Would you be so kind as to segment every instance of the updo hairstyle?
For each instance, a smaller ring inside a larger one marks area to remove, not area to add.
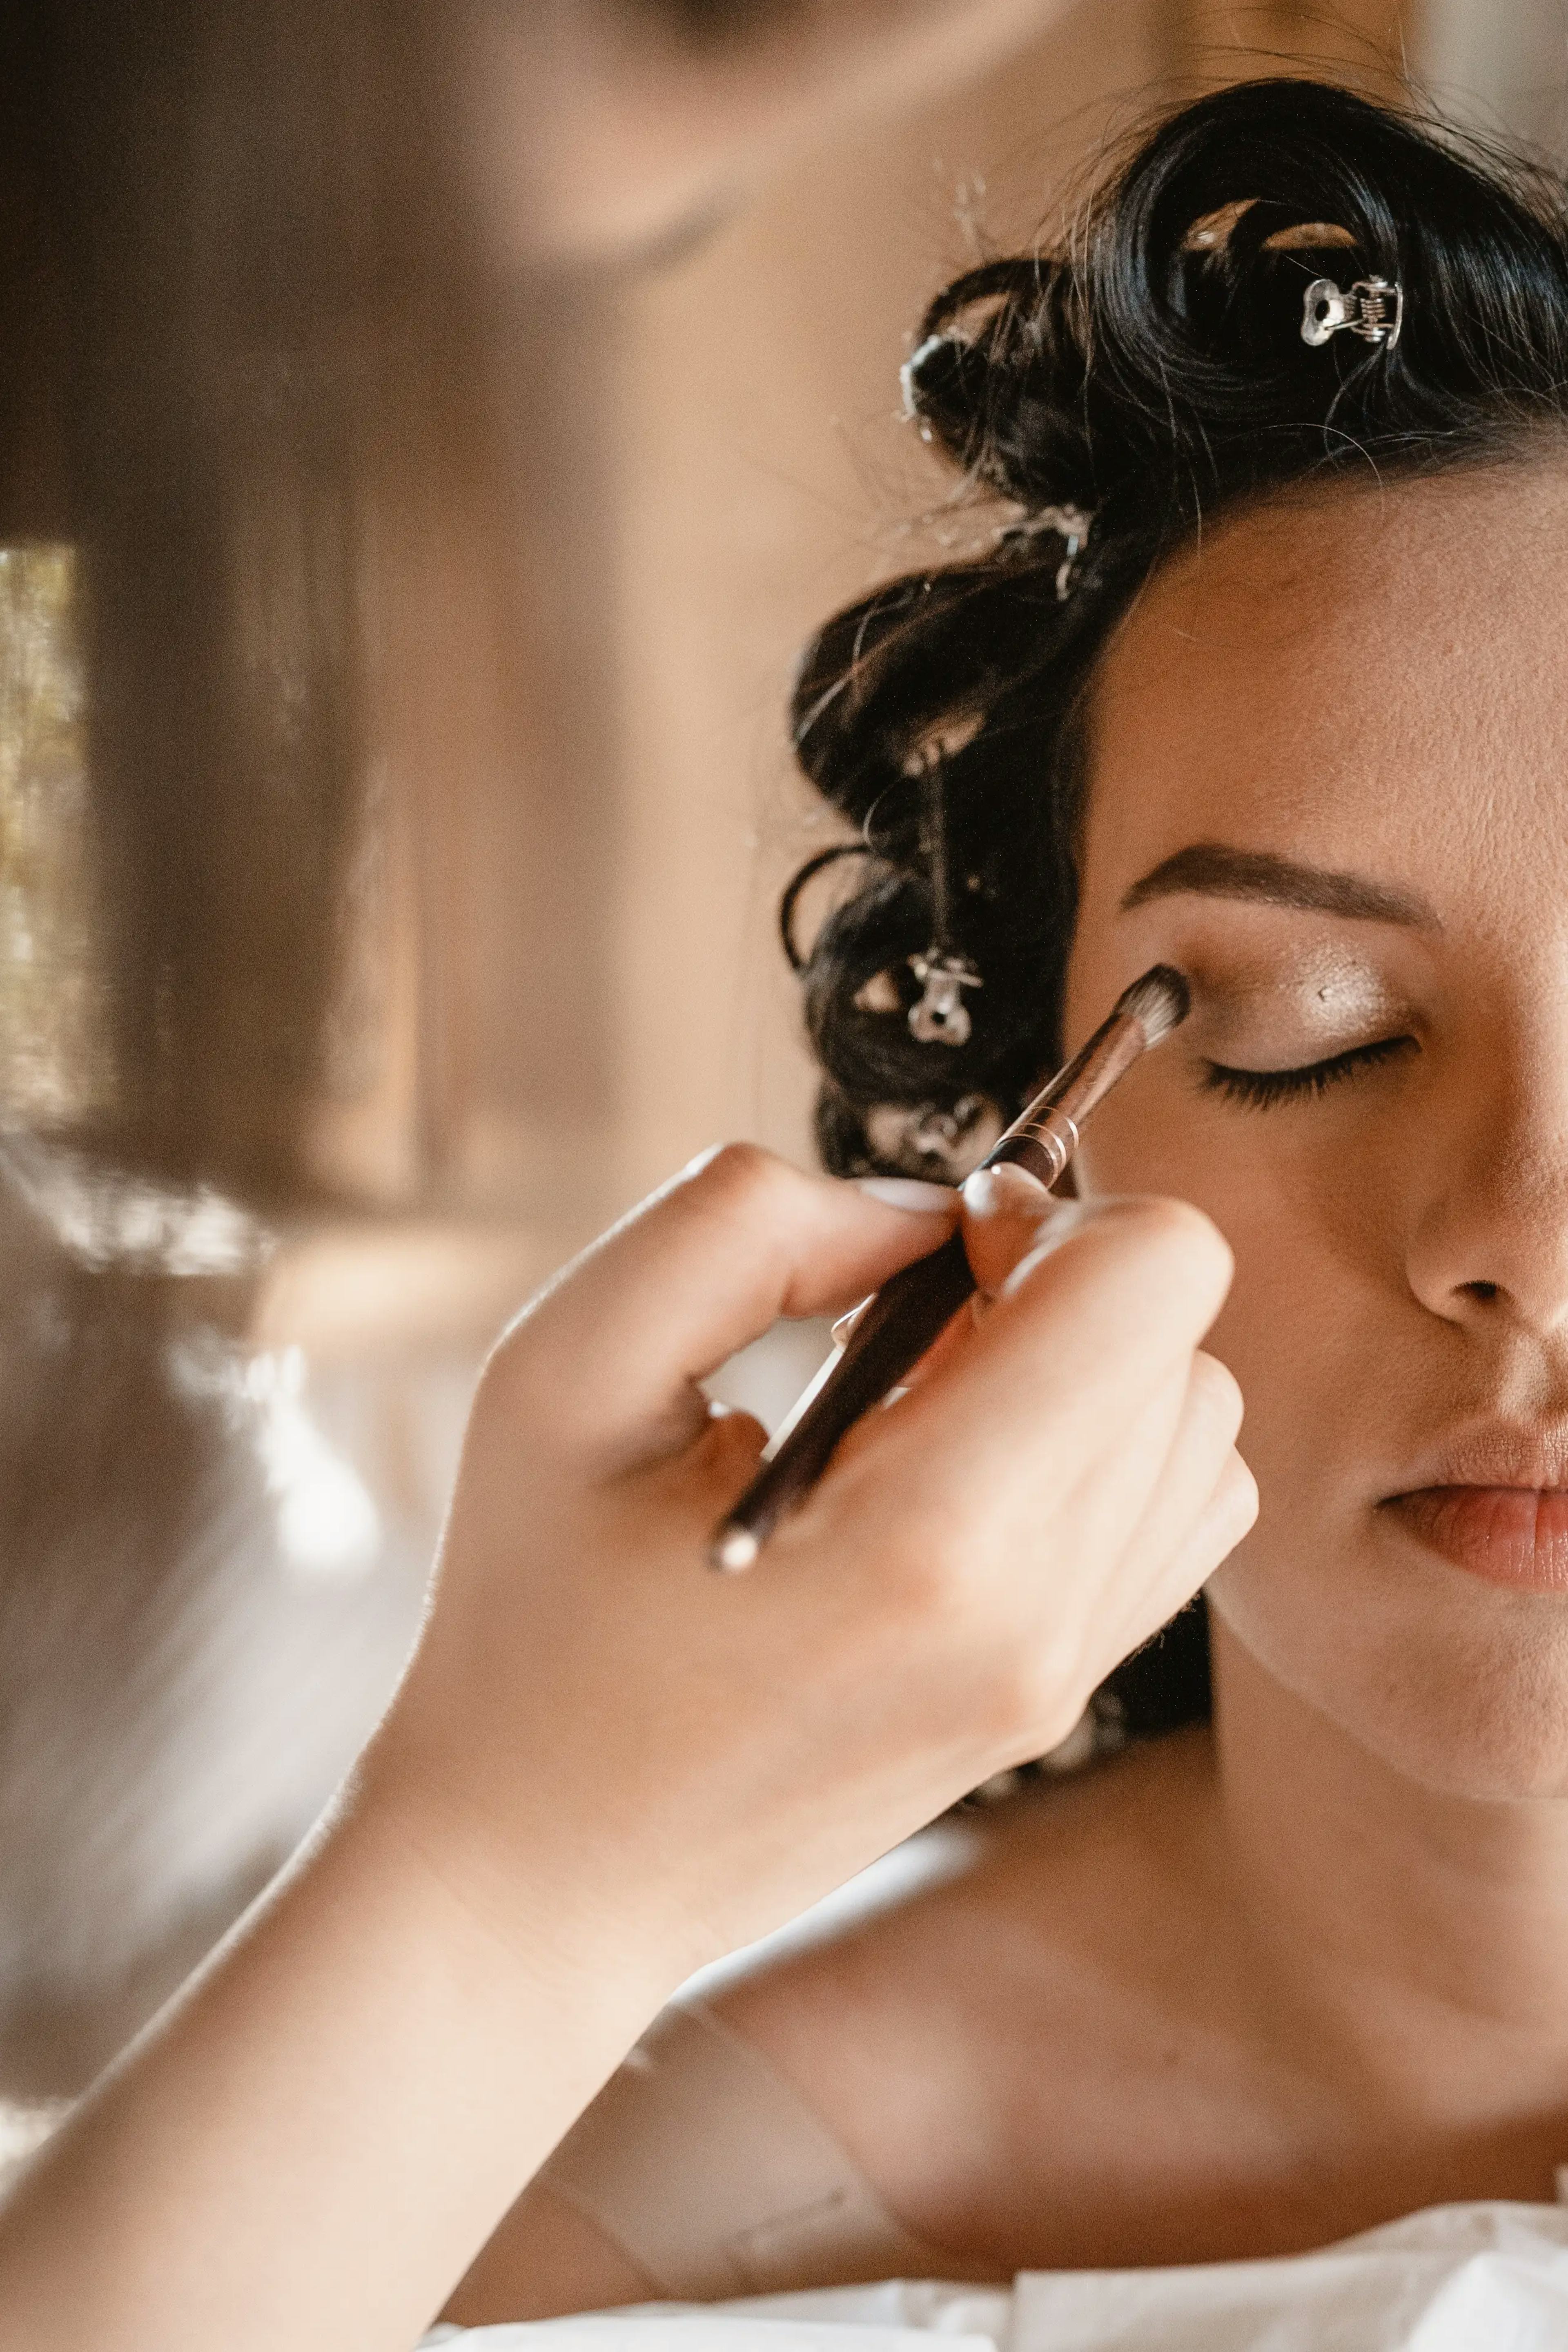
[[[784,902],[785,942],[802,977],[807,1029],[823,1073],[815,1121],[821,1159],[836,1174],[903,1173],[958,1181],[1061,1053],[1061,994],[1076,911],[1075,840],[1087,773],[1082,709],[1100,651],[1141,586],[1205,524],[1250,500],[1299,487],[1418,475],[1508,457],[1562,425],[1568,412],[1568,223],[1560,177],[1315,81],[1282,79],[1235,86],[1176,111],[1152,131],[1091,200],[1066,250],[994,260],[962,276],[930,305],[904,374],[907,412],[992,529],[979,555],[894,580],[829,622],[804,653],[792,701],[793,740],[800,765],[853,835],[802,870]],[[1207,1709],[1202,1614],[1118,1676],[1133,1727],[1158,1727]],[[1342,331],[1314,348],[1301,338],[1305,290],[1317,278],[1396,282],[1403,290],[1403,329],[1392,343]],[[920,1042],[908,1023],[921,986],[912,967],[940,924],[984,983],[965,992],[967,1036]],[[801,947],[801,882],[835,854],[853,886]],[[1068,564],[1073,509],[1091,519],[1086,541]]]

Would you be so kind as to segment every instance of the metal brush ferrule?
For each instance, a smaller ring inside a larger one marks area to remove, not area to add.
[[[1050,1189],[1055,1184],[1078,1150],[1082,1121],[1145,1049],[1145,1034],[1136,1018],[1117,1012],[1097,1031],[1075,1057],[1027,1108],[994,1147],[985,1164],[1006,1162],[1021,1165]]]
[[[1027,1117],[1014,1126],[991,1154],[992,1163],[1004,1160],[1022,1166],[1048,1189],[1055,1185],[1077,1150],[1080,1139],[1078,1125],[1071,1114],[1059,1108],[1049,1109],[1038,1118]]]

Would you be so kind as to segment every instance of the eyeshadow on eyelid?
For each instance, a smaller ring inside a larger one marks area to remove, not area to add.
[[[1362,1042],[1370,1031],[1390,1018],[1401,1018],[1400,1000],[1377,973],[1334,960],[1288,973],[1239,970],[1223,973],[1195,958],[1184,966],[1194,992],[1194,1013],[1187,1034],[1192,1049],[1219,1062],[1232,1055],[1277,1052],[1283,1062],[1308,1060],[1319,1053]]]

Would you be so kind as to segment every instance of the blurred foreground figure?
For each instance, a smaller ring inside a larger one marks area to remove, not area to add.
[[[596,269],[662,249],[718,215],[831,110],[891,105],[985,64],[1051,12],[1037,0],[854,0],[854,5],[484,5],[290,0],[273,7],[33,0],[0,41],[0,2096],[40,2103],[76,2089],[176,1980],[300,1836],[382,1704],[411,1637],[470,1359],[433,1392],[404,1392],[405,1438],[366,1437],[361,1379],[312,1377],[277,1302],[277,1271],[328,1219],[357,1230],[394,1327],[405,1223],[527,1212],[529,1155],[498,1160],[485,1139],[504,1129],[580,1159],[605,1083],[589,1016],[599,943],[572,937],[559,912],[561,862],[603,856],[588,721],[557,707],[561,632],[585,626],[531,554],[559,481],[575,312]],[[471,1244],[501,1305],[543,1268],[485,1231]],[[444,1241],[428,1286],[449,1295],[463,1269]]]

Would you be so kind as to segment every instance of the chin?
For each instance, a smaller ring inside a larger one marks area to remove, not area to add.
[[[1211,1609],[1256,1668],[1337,1732],[1406,1779],[1444,1796],[1491,1801],[1568,1797],[1568,1595],[1504,1591],[1438,1559],[1409,1559],[1407,1544],[1391,1545],[1374,1535],[1366,1544],[1343,1549],[1324,1539],[1324,1552],[1343,1563],[1332,1577],[1301,1560],[1266,1557],[1253,1537],[1218,1570],[1207,1588]]]

